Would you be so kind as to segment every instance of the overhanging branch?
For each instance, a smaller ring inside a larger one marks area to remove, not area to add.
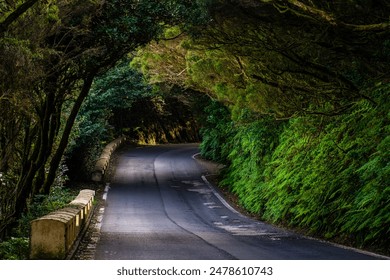
[[[22,4],[7,17],[4,21],[0,22],[0,37],[2,37],[5,32],[11,24],[15,21],[38,1],[39,0],[27,0]]]

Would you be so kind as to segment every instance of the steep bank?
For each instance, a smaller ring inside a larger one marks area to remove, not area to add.
[[[228,112],[215,105],[208,112],[215,116],[202,133],[207,141],[202,143],[202,150],[204,155],[226,163],[227,167],[222,173],[222,185],[237,196],[241,205],[261,219],[274,223],[293,228],[313,236],[319,237],[349,245],[368,249],[388,255],[390,246],[388,238],[390,223],[389,213],[390,209],[389,196],[390,198],[389,139],[390,122],[389,117],[389,106],[386,100],[390,86],[379,86],[370,91],[377,105],[364,100],[358,102],[345,114],[331,117],[321,116],[305,116],[293,118],[287,121],[276,121],[270,118],[254,118],[245,114],[238,120],[232,123]]]

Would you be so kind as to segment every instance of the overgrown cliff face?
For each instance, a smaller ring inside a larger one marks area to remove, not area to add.
[[[343,114],[331,117],[325,116],[302,116],[280,121],[245,111],[237,118],[232,119],[229,111],[220,102],[208,107],[208,121],[201,131],[203,139],[201,146],[203,155],[226,164],[227,168],[223,172],[221,185],[235,194],[246,209],[263,220],[300,230],[304,233],[354,246],[375,250],[388,255],[390,246],[388,237],[390,225],[389,211],[390,183],[389,141],[390,121],[388,97],[390,85],[379,85],[369,90],[370,95],[378,105],[374,105],[366,100],[359,101]]]

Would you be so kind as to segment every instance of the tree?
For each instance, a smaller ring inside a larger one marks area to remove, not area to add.
[[[316,114],[335,115],[340,114],[361,98],[375,102],[366,94],[364,89],[368,80],[372,83],[384,81],[389,74],[388,37],[389,31],[386,13],[389,9],[389,4],[385,1],[377,1],[375,5],[368,1],[361,1],[359,6],[350,2],[296,1],[274,1],[215,1],[211,12],[213,20],[207,28],[202,29],[196,37],[190,38],[182,36],[163,44],[152,44],[141,55],[144,70],[160,82],[176,83],[201,90],[228,104],[232,107],[249,108],[255,112],[286,118],[299,114]]]
[[[222,185],[234,193],[245,208],[262,219],[336,241],[377,250],[388,254],[389,215],[388,158],[384,148],[388,144],[389,104],[388,100],[390,75],[389,1],[251,0],[214,0],[210,13],[213,20],[195,36],[186,36],[179,33],[170,40],[149,45],[140,51],[135,63],[156,83],[166,83],[198,90],[227,106],[228,110],[217,102],[207,108],[208,118],[204,124],[201,147],[204,155],[227,164],[222,173]]]
[[[120,127],[117,128],[118,131],[110,131],[109,126],[109,121],[113,114],[132,107],[133,103],[139,99],[151,96],[152,88],[146,84],[141,75],[141,74],[130,68],[128,60],[124,60],[101,76],[97,77],[85,102],[84,103],[78,116],[78,136],[75,145],[81,145],[86,143],[97,142],[117,136],[111,134],[120,132]]]
[[[4,55],[0,67],[1,71],[6,74],[2,81],[0,107],[11,107],[8,113],[15,121],[11,122],[1,118],[2,125],[1,150],[3,172],[14,178],[14,190],[10,196],[13,202],[1,214],[1,233],[25,211],[29,198],[39,192],[48,193],[69,140],[70,134],[78,112],[91,87],[95,77],[110,68],[126,54],[158,37],[163,27],[172,24],[183,24],[192,18],[198,20],[201,9],[199,3],[191,1],[160,1],[150,0],[136,1],[114,0],[106,1],[55,0],[51,1],[26,1],[19,6],[5,5],[1,6],[0,29],[1,38],[0,47],[10,53],[9,49],[13,48],[19,56],[13,61]],[[10,158],[19,158],[13,163],[12,170],[9,166]],[[11,128],[14,123],[18,124],[13,132]],[[9,195],[5,193],[1,200]],[[15,101],[9,106],[10,100]]]

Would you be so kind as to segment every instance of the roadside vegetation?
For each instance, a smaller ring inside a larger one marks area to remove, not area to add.
[[[302,116],[283,121],[276,121],[267,117],[257,117],[245,114],[233,122],[226,114],[224,118],[220,117],[222,105],[212,105],[210,121],[216,121],[202,131],[208,141],[201,145],[204,156],[227,163],[227,168],[223,170],[221,186],[236,194],[244,207],[260,219],[298,230],[306,234],[361,248],[368,248],[388,255],[389,242],[386,237],[389,233],[390,218],[389,187],[389,133],[388,105],[386,101],[390,87],[377,87],[373,93],[379,105],[375,106],[364,100],[359,101],[346,112],[338,116],[331,117],[319,116]]]
[[[322,1],[213,1],[211,8],[212,22],[196,36],[185,35],[178,29],[170,29],[172,40],[150,44],[141,50],[133,63],[148,77],[150,82],[159,85],[177,85],[205,93],[212,100],[205,110],[207,116],[201,130],[201,149],[203,156],[227,165],[221,176],[221,187],[235,194],[243,206],[260,219],[294,229],[309,235],[379,252],[389,255],[390,214],[389,123],[390,63],[390,50],[388,14],[390,7],[386,1],[359,1],[359,5],[347,1],[330,3]]]
[[[389,102],[390,84],[389,1],[251,0],[168,1],[146,0],[139,1],[119,0],[98,1],[64,0],[13,0],[0,3],[0,258],[26,258],[29,220],[68,203],[70,191],[66,182],[66,175],[73,181],[87,178],[102,147],[117,136],[128,135],[134,142],[146,144],[200,141],[202,156],[226,165],[220,176],[221,187],[235,194],[243,207],[260,219],[294,229],[310,235],[390,255],[390,162],[390,107]]]
[[[126,110],[136,98],[137,93],[127,92],[131,100],[126,100],[126,96],[118,97],[123,91],[119,85],[111,93],[104,83],[123,78],[121,65],[128,55],[151,41],[161,37],[164,29],[170,26],[180,26],[184,31],[205,21],[202,1],[164,1],[148,0],[138,1],[116,0],[105,1],[57,0],[42,1],[34,0],[13,0],[0,2],[0,184],[0,241],[6,248],[13,239],[15,229],[19,227],[21,219],[30,215],[35,200],[44,196],[49,196],[53,193],[57,176],[62,164],[72,165],[67,162],[90,135],[94,142],[86,146],[85,154],[96,154],[97,148],[116,133],[110,126],[111,117],[121,110]],[[129,76],[123,79],[132,82],[126,90],[143,90],[148,86],[140,86],[140,77],[128,70]],[[110,102],[110,93],[117,103],[110,103],[107,109],[103,108],[98,96],[102,91],[107,96],[105,103]],[[91,94],[81,113],[79,113],[90,92]],[[96,142],[98,136],[104,137]],[[152,105],[158,102],[147,102]]]
[[[35,219],[39,218],[54,211],[64,207],[78,194],[76,189],[67,188],[65,185],[68,179],[66,174],[67,168],[63,163],[57,173],[56,179],[49,195],[45,195],[43,194],[34,196],[31,201],[29,201],[28,209],[17,221],[12,229],[9,238],[2,242],[0,242],[0,259],[9,260],[24,260],[29,259],[29,253],[30,255],[29,246],[30,222]]]

